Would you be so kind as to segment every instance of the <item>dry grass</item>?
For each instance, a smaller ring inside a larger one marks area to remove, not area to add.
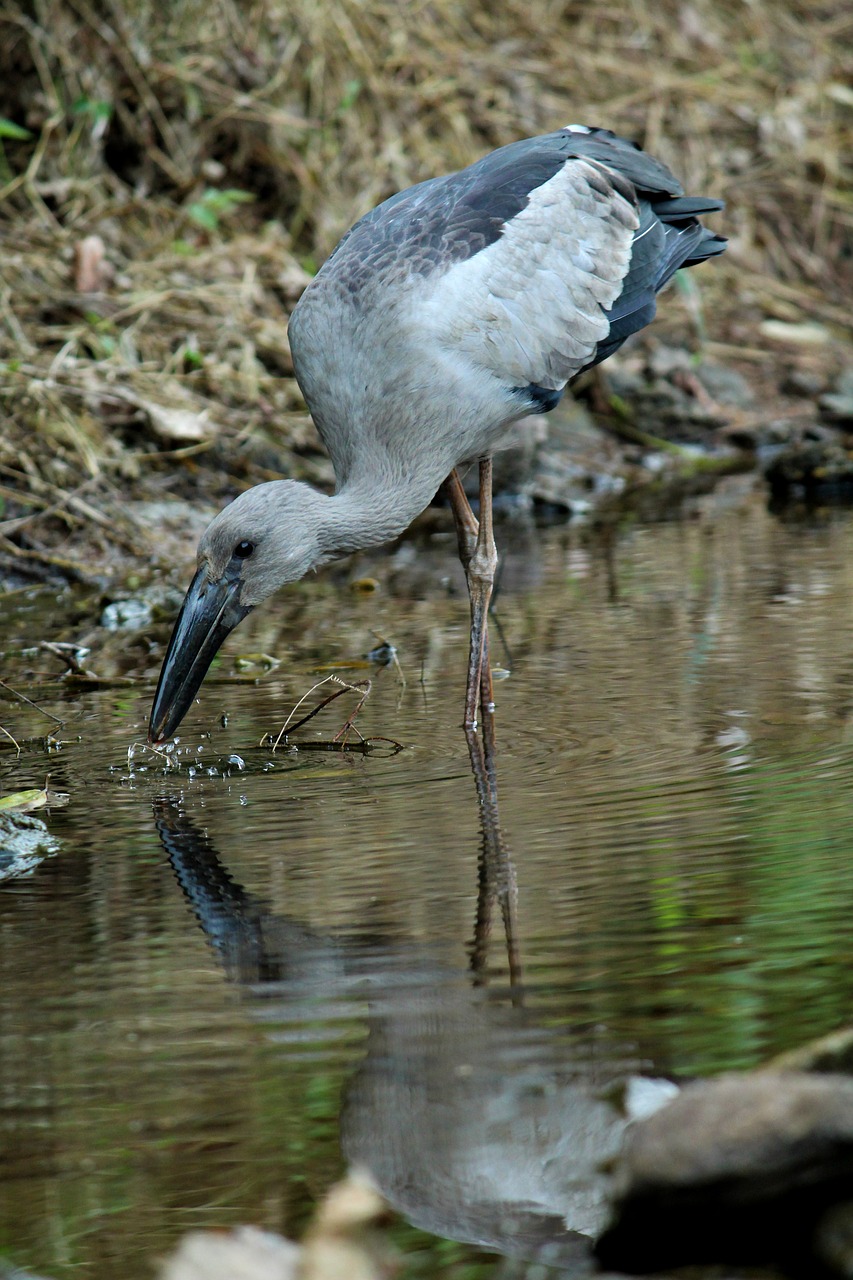
[[[125,492],[202,482],[210,497],[283,466],[321,480],[324,476],[289,368],[285,331],[288,313],[307,276],[357,214],[404,185],[468,162],[490,147],[573,120],[604,123],[634,137],[671,164],[690,189],[726,197],[730,254],[701,278],[706,308],[716,316],[814,318],[844,327],[853,279],[853,12],[843,0],[818,5],[807,0],[616,0],[612,3],[507,0],[499,6],[476,0],[186,0],[171,6],[148,0],[0,0],[0,118],[28,130],[28,138],[0,138],[0,403],[8,416],[0,442],[0,500],[7,499],[0,554],[59,555],[63,531],[89,532],[93,556],[107,553]],[[80,294],[74,254],[90,235],[101,237],[107,254],[98,295]],[[138,545],[139,530],[126,528],[126,542]],[[226,193],[250,192],[251,204]]]

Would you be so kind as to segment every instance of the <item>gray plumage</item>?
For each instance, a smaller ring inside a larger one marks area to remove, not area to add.
[[[553,407],[572,378],[605,358],[654,317],[656,294],[680,266],[691,266],[723,251],[726,242],[703,227],[697,215],[723,208],[716,200],[688,197],[666,166],[607,130],[571,127],[501,148],[460,172],[424,182],[389,199],[355,223],[306,290],[291,316],[289,335],[296,377],[333,464],[338,487],[331,498],[293,481],[276,481],[245,492],[217,517],[200,540],[195,588],[227,583],[240,617],[279,587],[332,558],[395,538],[420,513],[458,463],[492,454],[513,421]],[[177,726],[167,670],[175,645],[189,643],[187,625],[179,619],[164,666],[152,716],[152,736],[164,737]],[[232,625],[216,617],[217,644]],[[195,661],[190,699],[201,681]]]
[[[399,522],[401,530],[424,507],[453,465],[492,450],[510,423],[541,406],[529,387],[560,391],[579,372],[603,359],[654,316],[656,292],[678,268],[722,251],[725,242],[703,228],[694,214],[721,208],[719,201],[684,198],[681,186],[662,164],[606,130],[569,130],[504,146],[461,172],[419,184],[372,210],[350,230],[297,304],[289,329],[296,376],[334,466],[339,489],[375,487],[377,469],[412,493]]]

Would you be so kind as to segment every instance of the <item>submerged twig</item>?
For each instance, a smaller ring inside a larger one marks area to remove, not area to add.
[[[168,768],[173,768],[177,763],[169,752],[165,751],[158,747],[146,742],[134,741],[128,748],[127,757],[129,770],[132,765],[132,761],[136,751],[140,747],[151,752],[163,760]]]
[[[369,680],[349,683],[332,674],[314,684],[296,703],[272,745],[273,752],[278,748],[283,738],[287,739],[288,731],[293,732],[300,728],[333,701],[348,691],[361,694],[356,708],[332,740],[336,742],[353,727],[353,722],[370,693],[373,683]],[[310,712],[295,723],[291,723],[292,717],[299,708],[311,695],[317,689],[330,681],[342,686],[318,703]]]
[[[0,686],[9,693],[45,716],[51,719],[58,725],[64,725],[64,720],[43,708],[25,695],[14,689],[1,679]]]
[[[0,724],[0,732],[12,743],[15,748],[17,755],[21,755],[21,749],[20,745],[14,737]]]

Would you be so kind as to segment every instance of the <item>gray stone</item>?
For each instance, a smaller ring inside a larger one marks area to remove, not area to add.
[[[780,390],[785,394],[811,399],[815,399],[824,391],[826,384],[824,376],[812,370],[793,368],[786,373],[780,384]]]
[[[0,881],[16,877],[31,872],[47,858],[56,854],[61,846],[59,840],[52,836],[43,821],[30,815],[11,811],[0,813]]]
[[[853,1202],[846,1201],[831,1207],[825,1214],[818,1225],[815,1238],[815,1252],[833,1276],[849,1278],[853,1276]]]
[[[753,407],[755,402],[755,396],[752,388],[744,376],[735,369],[708,361],[703,361],[696,369],[696,375],[702,385],[712,398],[720,404],[745,409]]]
[[[100,625],[109,631],[124,630],[137,630],[147,626],[151,623],[153,614],[151,605],[147,600],[140,598],[132,598],[121,600],[113,601],[104,608],[100,620]]]
[[[853,394],[830,393],[820,396],[818,403],[822,416],[828,421],[848,426],[853,426]]]
[[[297,1246],[275,1234],[252,1226],[242,1226],[226,1232],[195,1230],[184,1236],[175,1252],[166,1262],[160,1274],[160,1280],[295,1280],[300,1250]]]
[[[851,1273],[839,1270],[832,1257],[846,1257],[843,1246],[834,1247],[852,1231],[844,1205],[853,1200],[853,1080],[843,1076],[764,1071],[749,1075],[729,1075],[689,1086],[665,1108],[628,1129],[623,1150],[614,1168],[614,1217],[596,1246],[603,1264],[635,1274],[685,1264],[776,1265],[793,1274],[814,1280]],[[831,1209],[837,1210],[831,1229],[821,1225]]]
[[[830,392],[820,396],[818,403],[822,415],[826,420],[840,425],[847,429],[853,428],[853,365],[843,370],[835,380]]]
[[[764,474],[776,494],[782,496],[807,494],[853,485],[853,453],[847,449],[845,434],[833,428],[812,424],[774,454],[765,467]]]

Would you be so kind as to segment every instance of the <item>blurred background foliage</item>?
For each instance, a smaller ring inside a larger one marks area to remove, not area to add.
[[[71,229],[106,214],[112,202],[143,198],[183,208],[210,184],[254,195],[254,219],[278,219],[302,253],[324,257],[355,216],[402,186],[467,163],[489,148],[575,120],[605,124],[634,138],[675,167],[691,189],[709,190],[730,202],[727,223],[738,265],[842,290],[853,265],[853,207],[850,181],[853,146],[853,17],[848,4],[766,0],[617,0],[613,3],[503,0],[499,5],[468,0],[274,0],[183,0],[168,6],[131,0],[36,0],[29,2],[0,5],[0,115],[27,134],[5,139],[4,216],[29,213]]]

